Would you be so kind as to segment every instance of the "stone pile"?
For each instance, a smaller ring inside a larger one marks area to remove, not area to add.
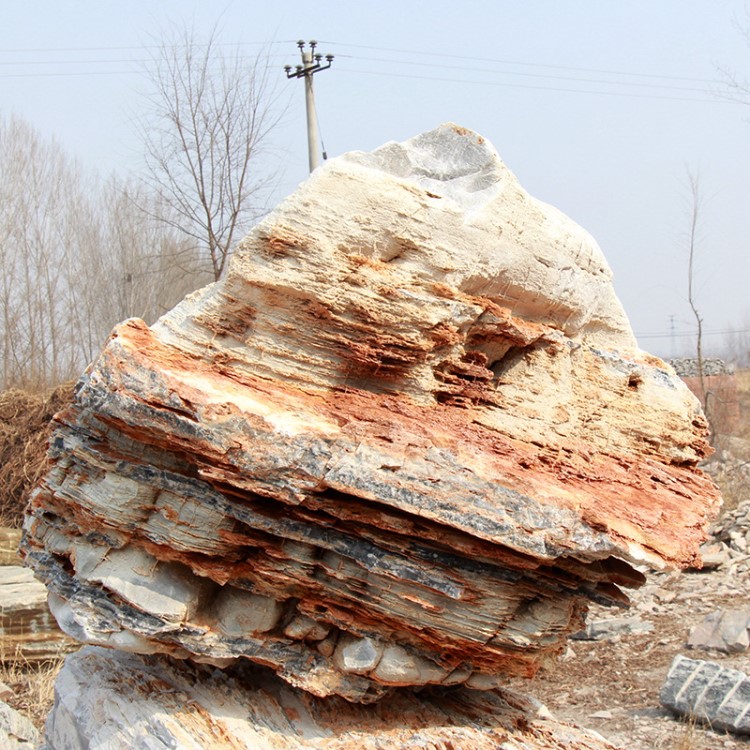
[[[750,500],[746,500],[722,516],[721,520],[712,527],[712,534],[716,540],[724,543],[730,550],[743,556],[750,554]]]
[[[694,562],[718,503],[717,490],[696,464],[707,455],[706,425],[698,403],[668,365],[638,349],[601,252],[590,236],[556,210],[528,196],[484,139],[452,124],[405,142],[330,160],[240,243],[224,280],[192,294],[151,328],[136,319],[121,324],[79,384],[73,405],[57,416],[51,447],[52,468],[32,499],[25,543],[27,561],[49,588],[51,608],[65,631],[82,641],[146,655],[160,654],[235,670],[252,661],[306,694],[364,704],[388,698],[398,687],[493,689],[511,675],[529,676],[564,649],[567,636],[581,629],[588,601],[626,605],[624,589],[644,582],[639,566],[685,566]],[[56,715],[68,712],[61,692]]]
[[[699,377],[701,374],[701,364],[704,376],[732,375],[735,371],[734,365],[719,358],[708,357],[703,359],[699,366],[698,358],[675,358],[668,360],[669,363],[680,377]]]

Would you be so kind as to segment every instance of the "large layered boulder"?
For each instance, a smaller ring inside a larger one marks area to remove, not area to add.
[[[150,328],[137,319],[120,324],[79,384],[73,406],[59,414],[51,446],[52,468],[32,500],[25,544],[28,562],[50,590],[50,604],[64,630],[82,641],[145,654],[159,653],[224,666],[249,659],[317,697],[335,694],[353,702],[372,702],[394,687],[431,685],[491,688],[513,674],[532,675],[581,626],[588,601],[626,605],[624,589],[643,583],[638,567],[692,565],[719,500],[714,486],[695,466],[707,454],[706,425],[697,401],[667,364],[639,350],[614,290],[608,265],[592,237],[555,209],[528,196],[486,140],[451,124],[409,140],[331,160],[255,228],[237,249],[226,278],[191,295]]]

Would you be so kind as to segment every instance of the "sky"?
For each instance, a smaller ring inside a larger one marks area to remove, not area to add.
[[[527,191],[566,213],[595,236],[613,270],[615,287],[642,347],[664,357],[694,353],[696,322],[688,301],[688,237],[692,205],[687,174],[696,175],[701,198],[694,270],[694,303],[703,321],[704,347],[711,353],[750,335],[750,306],[747,289],[750,272],[750,94],[745,102],[730,98],[724,70],[750,80],[750,16],[743,0],[455,0],[381,0],[376,3],[235,0],[227,3],[190,0],[62,0],[0,1],[0,115],[20,115],[86,165],[103,173],[138,171],[142,159],[135,123],[148,88],[142,63],[163,34],[191,25],[199,35],[217,27],[222,42],[241,44],[251,60],[261,49],[267,54],[284,121],[272,134],[278,183],[273,202],[291,192],[307,175],[304,93],[301,81],[287,80],[282,66],[300,62],[296,40],[319,40],[318,52],[335,55],[332,68],[315,76],[315,93],[321,135],[329,158],[351,150],[371,150],[390,140],[401,141],[449,120],[476,131],[490,141]]]

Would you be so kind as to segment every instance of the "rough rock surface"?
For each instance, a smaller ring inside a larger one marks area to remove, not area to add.
[[[750,645],[750,610],[717,610],[709,614],[691,630],[687,643],[688,647],[722,651],[728,653],[735,653],[746,651]]]
[[[32,500],[26,540],[27,560],[50,590],[50,604],[64,630],[82,641],[143,653],[159,652],[225,665],[244,658],[270,667],[289,683],[319,696],[335,694],[360,702],[374,701],[394,686],[435,684],[490,688],[510,674],[529,675],[563,649],[567,634],[580,630],[587,601],[626,603],[621,588],[641,585],[635,562],[658,567],[693,563],[719,499],[713,485],[695,466],[708,451],[699,404],[669,366],[637,349],[600,250],[588,234],[556,210],[528,196],[483,138],[450,124],[406,142],[331,160],[241,242],[225,279],[188,297],[150,329],[137,319],[120,325],[79,385],[74,405],[59,415],[51,449],[53,467]]]
[[[34,578],[32,571],[22,566],[22,560],[17,553],[22,533],[18,530],[0,527],[0,659],[12,661],[37,661],[52,658],[70,649],[75,643],[61,631],[47,605],[47,588]]]
[[[541,704],[510,691],[486,692],[440,688],[417,695],[410,691],[396,691],[375,706],[355,705],[339,698],[321,699],[289,687],[267,670],[243,668],[228,672],[158,656],[144,657],[89,646],[67,659],[56,684],[55,706],[48,722],[46,736],[48,750],[116,750],[134,748],[195,750],[231,748],[235,750],[315,750],[398,750],[410,748],[464,748],[474,750],[570,750],[614,750],[614,746],[593,734],[555,721]]]
[[[28,719],[2,701],[0,699],[0,749],[5,750],[36,750],[40,740],[39,733]]]
[[[742,671],[726,668],[714,662],[690,659],[679,655],[674,660],[660,694],[660,700],[664,706],[677,713],[708,724],[715,730],[723,730],[750,735],[750,677]]]

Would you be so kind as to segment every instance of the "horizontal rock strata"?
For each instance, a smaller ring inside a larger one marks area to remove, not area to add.
[[[48,720],[46,737],[48,750],[112,750],[116,748],[179,748],[183,750],[277,750],[401,750],[421,748],[480,750],[615,750],[614,746],[595,735],[555,721],[541,704],[508,691],[485,693],[439,689],[418,694],[398,691],[374,707],[352,704],[339,698],[321,699],[292,689],[270,673],[253,669],[236,670],[229,674],[211,668],[172,661],[162,657],[142,657],[89,646],[68,658],[56,684],[55,705]]]
[[[47,604],[47,589],[42,583],[34,578],[32,571],[23,566],[0,566],[0,660],[12,662],[43,661],[57,657],[77,647],[77,643],[61,631]]]
[[[21,542],[22,534],[21,529],[16,529],[4,527],[0,527],[0,566],[18,566],[22,565],[22,559],[19,553],[19,547]]]
[[[236,251],[226,278],[190,296],[151,328],[136,319],[120,325],[79,385],[74,404],[58,416],[51,448],[52,468],[32,500],[26,543],[27,560],[50,589],[50,604],[64,630],[82,641],[148,654],[158,652],[224,665],[245,658],[274,669],[285,680],[318,696],[336,694],[358,702],[374,701],[394,686],[439,684],[491,688],[510,674],[531,675],[581,628],[587,601],[626,604],[622,589],[644,581],[634,564],[685,565],[694,562],[718,500],[714,486],[695,466],[708,450],[700,406],[667,364],[639,350],[612,287],[608,265],[592,238],[560,213],[528,196],[488,144],[474,134],[449,124],[407,142],[330,161],[252,232]]]
[[[0,527],[0,661],[40,661],[56,657],[76,646],[75,642],[61,631],[47,606],[47,588],[35,578],[31,570],[22,567],[22,561],[18,554],[18,548],[21,538],[21,530]]]

